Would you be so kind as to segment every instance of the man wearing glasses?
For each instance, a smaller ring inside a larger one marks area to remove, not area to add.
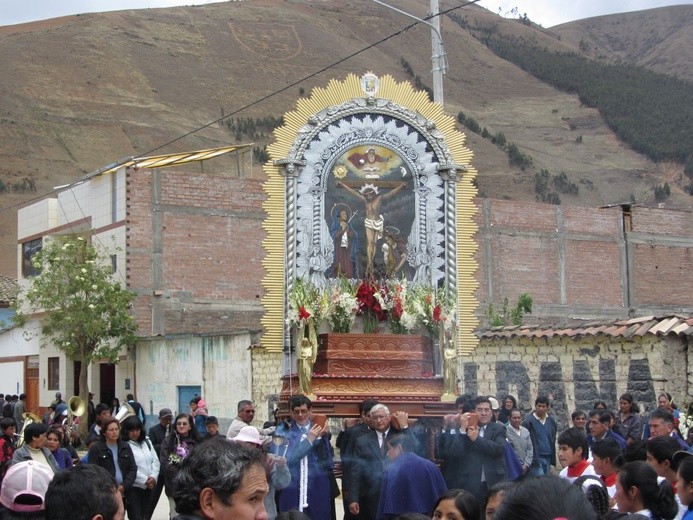
[[[347,494],[348,509],[352,515],[364,520],[375,520],[379,503],[382,476],[387,462],[387,440],[389,436],[397,433],[391,426],[391,415],[388,407],[382,404],[376,404],[370,411],[370,422],[373,430],[357,438],[350,473],[348,477]],[[408,427],[408,415],[404,412],[396,412],[394,416],[400,433],[409,436],[416,447],[418,442]]]
[[[312,402],[304,395],[297,395],[290,398],[289,405],[291,420],[288,425],[280,425],[275,433],[275,440],[270,449],[272,453],[286,458],[291,476],[291,483],[280,491],[279,500],[279,512],[299,510],[314,520],[336,520],[335,499],[339,492],[334,476],[333,451],[330,441],[329,425],[316,424],[311,414]]]

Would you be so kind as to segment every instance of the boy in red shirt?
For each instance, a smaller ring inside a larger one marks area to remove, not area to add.
[[[560,434],[558,438],[558,458],[563,467],[559,476],[571,482],[584,475],[595,475],[594,467],[587,460],[589,451],[587,437],[585,433],[575,428],[569,428]]]

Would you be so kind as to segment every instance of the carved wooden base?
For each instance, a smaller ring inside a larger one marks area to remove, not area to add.
[[[329,334],[319,335],[318,352],[311,381],[313,412],[336,416],[358,416],[357,404],[368,397],[387,404],[392,410],[403,410],[414,416],[427,416],[440,417],[445,414],[455,412],[454,397],[444,393],[442,376],[434,376],[432,345],[428,337],[416,335],[367,334]],[[284,377],[280,400],[280,411],[288,411],[287,403],[290,396],[298,394],[298,377]]]

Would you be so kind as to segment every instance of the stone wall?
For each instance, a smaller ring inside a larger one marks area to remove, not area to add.
[[[688,351],[685,338],[672,335],[663,337],[649,335],[628,339],[619,339],[603,336],[537,338],[483,339],[473,355],[459,358],[460,393],[492,395],[501,398],[508,393],[515,396],[522,411],[532,410],[536,395],[547,395],[562,427],[567,427],[571,412],[577,409],[591,410],[595,400],[602,399],[616,409],[619,396],[626,391],[632,393],[636,401],[652,407],[658,394],[664,391],[671,393],[676,403],[684,403],[690,400],[688,381]]]

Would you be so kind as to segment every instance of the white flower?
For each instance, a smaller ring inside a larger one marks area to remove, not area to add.
[[[89,304],[88,307],[93,310],[95,308],[94,304]]]
[[[86,268],[82,268],[81,271],[84,275],[85,274],[87,273],[87,269]]]
[[[91,288],[94,290],[98,289],[98,286],[96,284],[92,284]]]

